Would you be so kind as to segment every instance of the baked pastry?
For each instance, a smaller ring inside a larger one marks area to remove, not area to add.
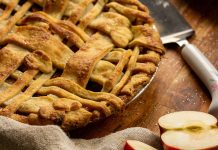
[[[153,29],[153,20],[150,16],[147,7],[137,0],[12,0],[1,0],[0,33],[0,43],[1,47],[0,54],[0,114],[25,123],[36,125],[56,124],[61,126],[65,130],[69,130],[86,126],[87,124],[109,116],[122,110],[127,102],[136,94],[138,90],[148,83],[156,69],[163,53],[164,55],[164,49],[157,31]]]

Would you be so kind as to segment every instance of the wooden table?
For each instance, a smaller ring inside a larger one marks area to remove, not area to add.
[[[163,58],[156,76],[155,78],[147,90],[135,101],[128,106],[125,111],[116,116],[113,116],[107,119],[83,129],[83,132],[78,131],[79,135],[78,137],[88,138],[101,137],[110,133],[130,127],[144,127],[153,131],[154,133],[159,134],[159,129],[157,123],[159,117],[170,112],[185,110],[194,110],[206,112],[211,100],[210,94],[204,85],[184,61],[176,50],[176,45],[168,46],[166,54]],[[184,16],[196,32],[196,35],[192,37],[189,41],[197,46],[215,66],[218,69],[218,0],[172,0],[172,2]]]

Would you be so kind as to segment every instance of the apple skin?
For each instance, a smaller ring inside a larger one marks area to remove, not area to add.
[[[158,150],[156,149],[151,146],[139,141],[135,140],[127,140],[124,147],[124,150]]]
[[[125,144],[124,150],[134,150],[127,142],[127,140]]]
[[[161,135],[169,129],[166,129],[160,126],[160,124],[158,124],[159,128],[160,134]]]
[[[162,142],[164,150],[180,150],[180,149],[172,147],[173,146],[166,145],[166,144]]]
[[[175,130],[177,130],[177,128],[173,129],[175,128],[171,128],[172,126],[169,128],[166,126],[161,126],[159,122],[158,123],[160,131],[161,139],[164,150],[183,150],[180,148],[176,148],[178,147],[173,146],[169,143],[165,143],[162,138],[162,136],[164,133],[168,133],[168,131]],[[216,146],[213,145],[213,147],[209,147],[202,149],[198,149],[201,150],[218,150],[218,144],[214,145]],[[210,121],[212,122],[209,130],[211,130],[213,128],[217,128],[217,119],[215,123],[215,121]],[[186,112],[188,111],[184,112],[188,114],[187,115],[189,115],[189,113],[193,113],[191,112]],[[182,118],[184,119],[187,117]],[[180,120],[175,119],[178,121]],[[181,129],[183,129],[182,126]],[[177,111],[176,113],[178,113]],[[182,122],[183,124],[183,121]]]

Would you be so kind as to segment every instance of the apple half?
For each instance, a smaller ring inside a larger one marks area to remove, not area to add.
[[[146,144],[136,140],[127,140],[124,147],[124,150],[158,150]]]
[[[195,150],[218,150],[218,136],[217,119],[213,116],[209,114],[201,112],[191,111],[183,111],[179,112],[171,113],[161,117],[158,122],[161,132],[161,139],[163,143],[163,146],[165,150],[180,150],[184,149]]]

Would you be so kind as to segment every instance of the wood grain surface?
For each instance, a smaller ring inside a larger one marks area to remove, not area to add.
[[[80,137],[89,139],[90,138],[101,137],[116,131],[131,127],[144,127],[153,131],[154,133],[159,134],[159,129],[157,123],[159,117],[170,112],[185,110],[193,110],[207,112],[211,99],[209,92],[199,79],[184,61],[178,51],[176,45],[168,45],[166,54],[163,58],[155,78],[146,91],[136,100],[129,105],[127,107],[125,111],[100,122],[89,126],[81,130],[73,131],[73,137]],[[179,11],[187,20],[196,32],[194,36],[189,39],[189,41],[197,46],[214,65],[218,69],[218,0],[171,0],[173,4],[177,7]]]

